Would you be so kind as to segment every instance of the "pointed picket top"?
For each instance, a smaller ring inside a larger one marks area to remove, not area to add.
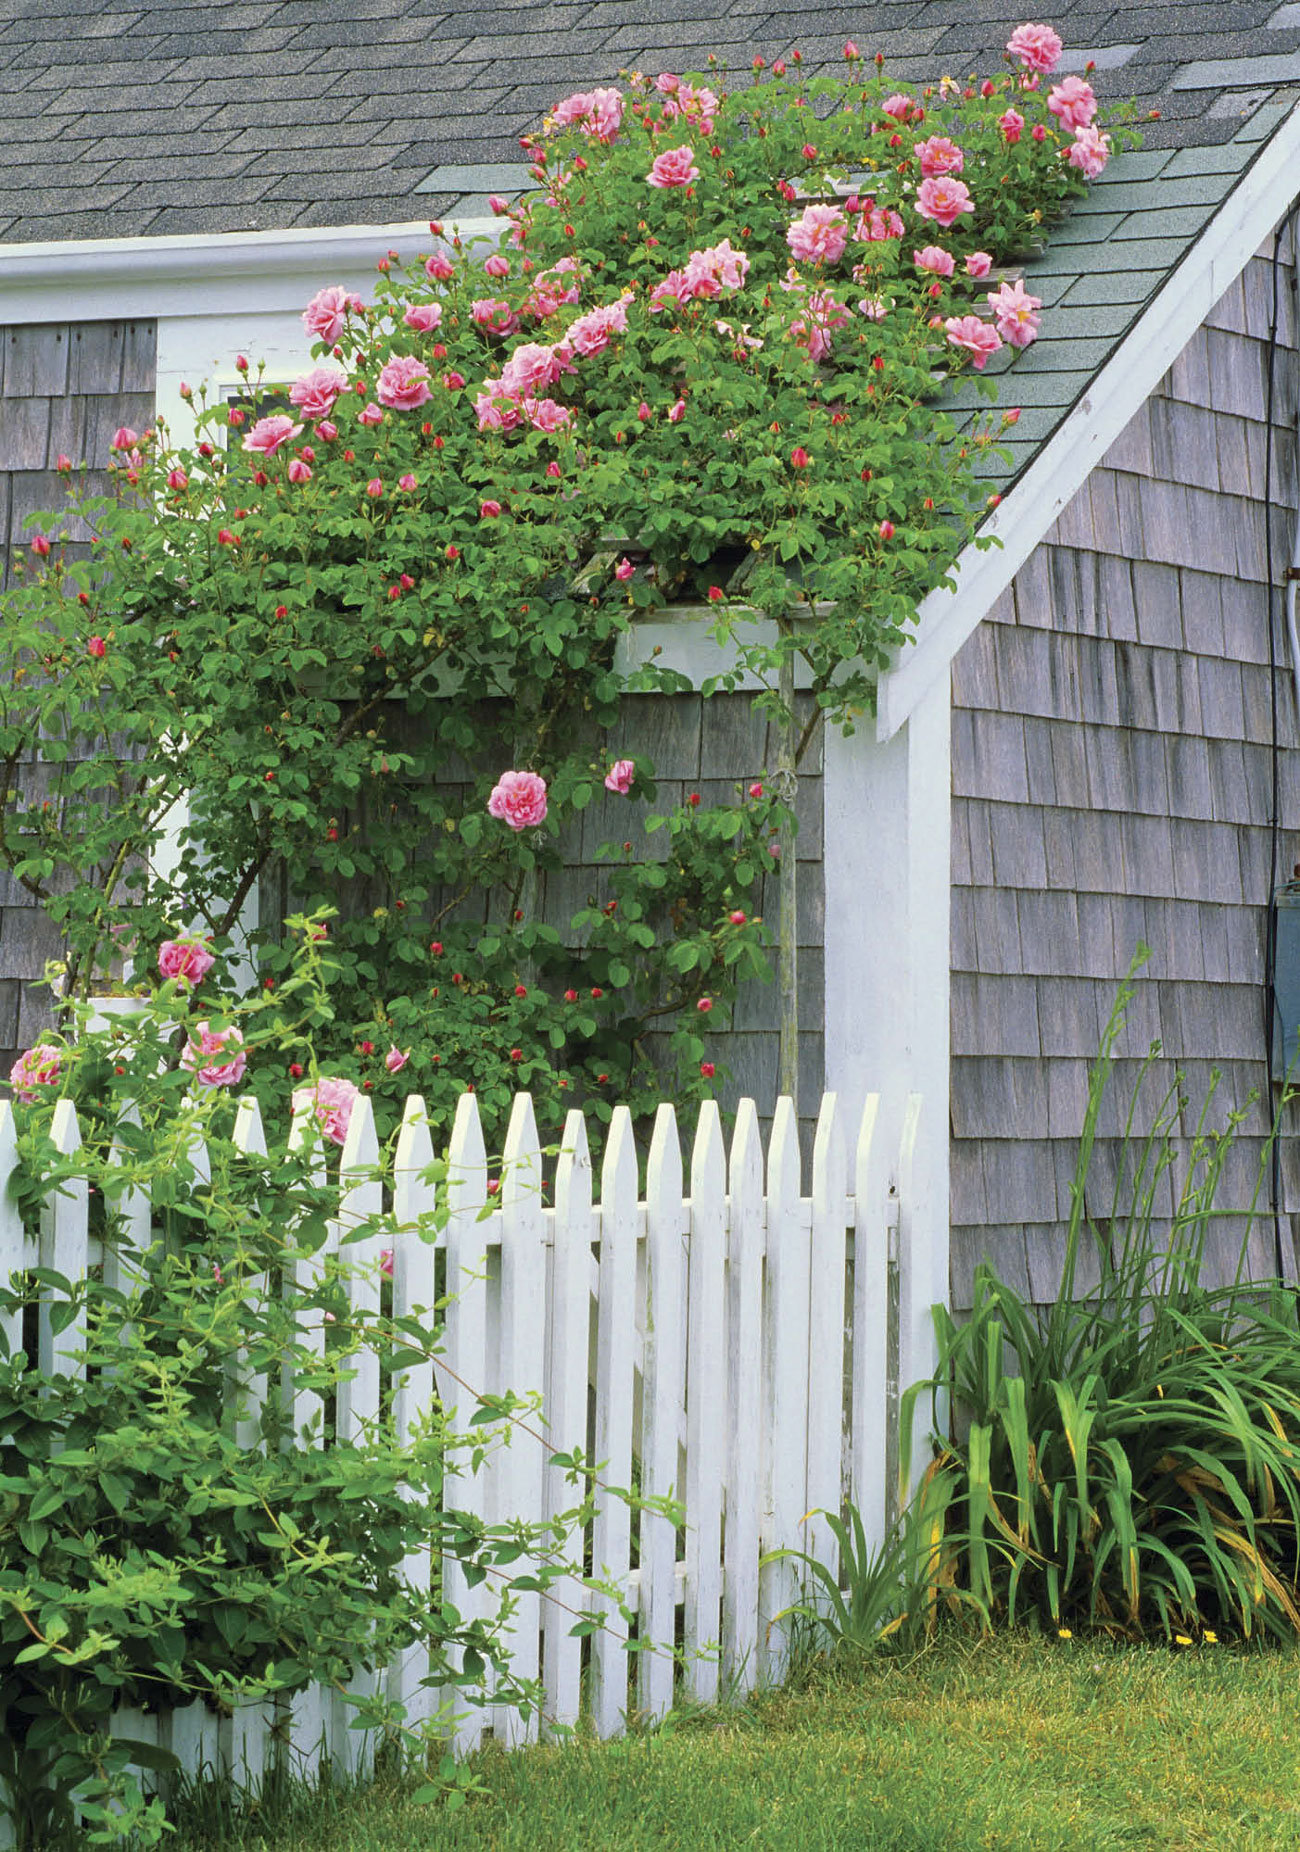
[[[797,1202],[801,1194],[802,1173],[797,1120],[793,1101],[787,1094],[778,1098],[773,1117],[768,1156],[768,1198],[775,1203]]]
[[[812,1193],[814,1202],[843,1201],[846,1159],[836,1093],[828,1092],[823,1095],[815,1132],[812,1169]]]
[[[82,1143],[79,1124],[74,1104],[70,1099],[62,1098],[56,1103],[52,1119],[50,1136],[55,1149],[62,1155],[70,1155],[79,1149]]]
[[[621,1103],[615,1107],[611,1117],[601,1175],[601,1202],[605,1206],[630,1200],[635,1204],[637,1187],[637,1160],[632,1120],[629,1108]]]
[[[865,1224],[864,1207],[870,1200],[872,1192],[874,1139],[880,1104],[880,1094],[872,1092],[865,1097],[856,1143],[853,1186],[859,1228]]]
[[[267,1150],[264,1126],[259,1103],[256,1096],[249,1094],[241,1097],[237,1104],[236,1116],[232,1139],[235,1149],[242,1154],[264,1156]]]
[[[676,1196],[680,1200],[683,1180],[683,1167],[674,1106],[664,1101],[658,1106],[654,1123],[647,1167],[647,1205],[653,1207]]]
[[[587,1208],[592,1200],[592,1168],[584,1114],[573,1108],[566,1116],[560,1152],[557,1161],[554,1191],[557,1217],[566,1218],[575,1207]]]
[[[742,1190],[747,1198],[754,1195],[762,1197],[763,1157],[761,1130],[754,1100],[746,1097],[738,1102],[733,1129],[728,1172],[729,1190],[733,1197]]]
[[[417,1212],[412,1198],[425,1194],[424,1176],[435,1160],[427,1107],[422,1095],[409,1095],[404,1108],[395,1151],[393,1189],[395,1215],[399,1221],[411,1220]]]
[[[514,1098],[504,1146],[500,1201],[503,1212],[508,1208],[517,1212],[520,1206],[541,1208],[541,1158],[533,1103],[530,1093],[520,1092]]]
[[[475,1189],[475,1179],[482,1176],[477,1188],[482,1191],[486,1183],[486,1151],[476,1097],[471,1094],[462,1094],[458,1101],[448,1152],[449,1169],[453,1173],[449,1180],[451,1186],[461,1192]],[[480,1193],[475,1200],[480,1203],[485,1199]],[[453,1200],[453,1207],[461,1206]]]
[[[373,1169],[379,1162],[379,1150],[372,1103],[368,1096],[363,1094],[354,1101],[340,1161],[340,1178],[346,1180]]]
[[[726,1159],[718,1102],[709,1099],[701,1104],[691,1156],[688,1292],[686,1443],[686,1572],[684,1598],[685,1682],[691,1697],[704,1705],[717,1701],[719,1668],[716,1656],[704,1650],[721,1637],[722,1505],[727,1476],[728,1393],[726,1344],[730,1325],[726,1304]]]
[[[708,1099],[701,1103],[693,1144],[690,1170],[692,1198],[719,1185],[719,1195],[725,1190],[726,1158],[720,1111],[716,1100]]]

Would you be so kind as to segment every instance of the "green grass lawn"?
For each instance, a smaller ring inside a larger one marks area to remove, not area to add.
[[[177,1852],[219,1845],[274,1848],[274,1852],[414,1852],[414,1848],[500,1848],[502,1852],[629,1852],[642,1848],[914,1849],[918,1852],[1099,1852],[1118,1847],[1207,1848],[1235,1852],[1300,1847],[1300,1652],[1202,1647],[1181,1651],[1019,1637],[979,1645],[949,1643],[913,1658],[880,1656],[815,1672],[794,1689],[767,1696],[740,1710],[698,1718],[606,1745],[583,1742],[510,1755],[488,1751],[476,1763],[488,1790],[457,1813],[413,1805],[392,1782],[326,1801],[303,1800],[261,1829],[251,1822],[225,1836],[181,1831],[167,1842]]]

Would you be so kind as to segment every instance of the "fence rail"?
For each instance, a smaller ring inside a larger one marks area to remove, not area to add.
[[[628,1109],[614,1109],[597,1186],[581,1113],[569,1113],[557,1156],[541,1148],[529,1095],[516,1096],[501,1162],[490,1168],[475,1098],[460,1098],[440,1190],[426,1177],[435,1155],[423,1100],[409,1098],[386,1184],[369,1101],[356,1105],[339,1165],[337,1210],[324,1251],[296,1265],[318,1267],[349,1230],[390,1207],[398,1228],[348,1244],[347,1291],[357,1312],[379,1313],[385,1271],[380,1245],[391,1240],[392,1309],[398,1317],[447,1295],[438,1359],[404,1368],[381,1403],[380,1356],[369,1350],[337,1398],[331,1435],[322,1438],[315,1392],[231,1369],[243,1443],[256,1445],[258,1407],[274,1392],[291,1398],[301,1444],[347,1445],[383,1413],[403,1439],[435,1397],[464,1424],[477,1394],[538,1395],[547,1445],[522,1427],[476,1471],[447,1478],[447,1502],[487,1520],[543,1520],[573,1505],[573,1491],[550,1453],[593,1450],[607,1483],[685,1499],[685,1534],[655,1512],[633,1517],[625,1501],[597,1492],[593,1527],[567,1544],[576,1575],[586,1548],[595,1571],[626,1591],[642,1640],[685,1647],[680,1675],[688,1695],[702,1702],[780,1679],[790,1641],[777,1616],[798,1593],[797,1565],[762,1558],[785,1545],[834,1561],[834,1539],[818,1513],[852,1499],[877,1540],[889,1521],[899,1373],[910,1374],[896,1307],[908,1300],[912,1181],[921,1100],[908,1098],[893,1149],[877,1136],[879,1096],[869,1096],[849,1164],[835,1095],[821,1100],[807,1197],[803,1195],[797,1121],[789,1099],[778,1101],[764,1155],[755,1103],[741,1101],[727,1151],[717,1105],[704,1105],[687,1160],[671,1104],[658,1107],[640,1197],[638,1155]],[[573,1610],[602,1606],[587,1589],[561,1582],[555,1600],[521,1594],[510,1631],[515,1671],[544,1681],[543,1715],[524,1723],[513,1710],[468,1712],[455,1727],[455,1748],[471,1750],[488,1730],[512,1744],[576,1721],[584,1705],[601,1737],[617,1734],[631,1711],[660,1716],[674,1701],[676,1667],[669,1652],[627,1652],[626,1624],[611,1601],[589,1646],[572,1634]],[[364,1772],[371,1751],[336,1693],[312,1687],[278,1717],[265,1705],[222,1718],[198,1705],[156,1715],[122,1714],[121,1732],[172,1749],[184,1767],[255,1779],[287,1745],[298,1770],[310,1774],[324,1754],[348,1772]],[[37,1229],[24,1228],[7,1190],[15,1153],[12,1111],[0,1104],[0,1279],[43,1266],[74,1280],[122,1264],[91,1241],[84,1181],[48,1198]],[[382,1677],[414,1720],[434,1714],[442,1694],[424,1685],[428,1654],[414,1645]],[[417,1587],[439,1578],[443,1597],[468,1618],[483,1598],[452,1557],[435,1566],[425,1550],[405,1565]],[[49,1294],[40,1302],[38,1360],[43,1371],[79,1371],[80,1322],[58,1330]],[[243,1151],[266,1150],[256,1102],[242,1103],[233,1137]],[[62,1101],[52,1129],[61,1152],[80,1148],[75,1110]],[[134,1199],[127,1207],[134,1240],[148,1241],[150,1204]],[[434,1247],[415,1228],[431,1211],[444,1216]],[[542,1185],[551,1156],[551,1203]]]

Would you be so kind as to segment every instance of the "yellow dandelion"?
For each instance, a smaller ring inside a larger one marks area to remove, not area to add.
[[[1191,1637],[1184,1634],[1175,1634],[1174,1638],[1175,1644],[1185,1647],[1190,1647],[1193,1643]]]
[[[1204,1629],[1202,1636],[1204,1642],[1210,1644],[1218,1644],[1218,1639],[1217,1633],[1209,1629]]]
[[[1058,1629],[1058,1637],[1062,1639],[1068,1640],[1073,1637],[1071,1629],[1062,1627]]]

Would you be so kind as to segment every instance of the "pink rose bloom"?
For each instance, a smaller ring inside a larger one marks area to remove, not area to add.
[[[806,208],[799,219],[793,221],[787,230],[786,241],[793,255],[798,259],[815,263],[836,263],[843,254],[848,238],[848,222],[837,207],[813,205]]]
[[[651,314],[657,314],[667,308],[683,306],[692,299],[693,292],[685,271],[673,270],[653,289],[648,300],[648,309]]]
[[[521,421],[522,415],[516,402],[502,393],[500,381],[491,381],[486,383],[475,399],[475,408],[479,431],[490,430],[506,431],[515,428]]]
[[[382,1249],[380,1255],[380,1271],[386,1277],[392,1279],[394,1272],[394,1255],[392,1249]]]
[[[960,174],[964,166],[964,152],[947,137],[936,135],[923,142],[915,145],[915,152],[919,158],[923,178],[939,177],[946,174]]]
[[[567,368],[562,355],[553,347],[542,344],[524,342],[515,347],[502,369],[500,386],[504,396],[515,398],[530,396],[536,389],[556,383]]]
[[[181,1065],[193,1072],[198,1083],[206,1088],[236,1086],[243,1078],[248,1063],[240,1030],[232,1025],[221,1031],[213,1032],[206,1020],[196,1024],[198,1041],[191,1039],[181,1057]]]
[[[974,206],[967,188],[961,180],[943,177],[923,180],[917,191],[916,208],[919,216],[934,220],[946,229],[950,228],[963,213],[974,213]]]
[[[551,434],[570,427],[573,421],[573,412],[552,398],[530,399],[521,401],[521,410],[532,428]]]
[[[505,300],[490,298],[476,299],[471,305],[471,317],[476,326],[497,337],[504,338],[514,331],[518,324],[518,318]]]
[[[859,314],[872,321],[880,322],[885,319],[889,311],[889,307],[881,297],[861,299],[857,306]]]
[[[669,410],[667,414],[668,420],[674,424],[678,423],[684,418],[686,410],[686,404],[684,399],[679,398]]]
[[[408,472],[399,477],[397,487],[404,492],[414,492],[418,487],[418,479],[414,474]]]
[[[119,427],[115,432],[110,444],[110,450],[130,451],[139,443],[139,434],[129,427]]]
[[[160,946],[157,960],[159,972],[164,979],[177,981],[187,988],[200,982],[215,963],[215,958],[206,941],[195,938],[185,938],[178,940],[165,942]]]
[[[1016,348],[1026,347],[1037,337],[1041,299],[1026,293],[1021,280],[1011,283],[1004,283],[998,291],[989,293],[987,299],[993,311],[998,333],[1003,339]]]
[[[625,555],[614,569],[614,577],[621,582],[625,582],[633,576],[635,569],[633,564]]]
[[[361,312],[364,308],[363,300],[342,286],[331,286],[320,290],[300,317],[306,331],[329,345],[336,344],[344,330],[347,314],[351,312]]]
[[[522,307],[522,312],[536,319],[544,319],[557,312],[560,306],[578,302],[580,294],[579,266],[573,257],[561,258],[552,268],[538,273],[533,280],[532,288]]]
[[[969,254],[965,261],[965,271],[972,278],[979,279],[987,276],[992,266],[992,256],[984,251],[977,251]]]
[[[914,251],[914,263],[917,269],[944,278],[950,277],[954,274],[955,261],[951,253],[940,247],[930,245],[919,251]]]
[[[425,267],[426,274],[433,280],[444,281],[451,279],[454,275],[454,265],[443,253],[437,253],[426,260]]]
[[[724,290],[734,290],[743,286],[750,267],[750,260],[746,253],[732,249],[729,239],[724,239],[718,245],[693,252],[688,261],[683,279],[691,297],[698,299],[713,299]]]
[[[982,370],[990,356],[1001,348],[1002,342],[996,330],[977,316],[969,315],[964,317],[947,319],[944,323],[949,343],[968,352],[976,370]]]
[[[899,92],[887,98],[880,106],[883,112],[896,121],[902,123],[907,121],[912,110],[914,99]]]
[[[510,263],[508,257],[497,251],[486,259],[483,266],[485,274],[494,278],[498,278],[508,275],[510,270]]]
[[[627,794],[634,780],[636,773],[635,761],[622,758],[613,764],[603,780],[606,789],[622,795]]]
[[[177,467],[169,471],[166,480],[167,486],[175,491],[183,491],[188,485],[188,476],[184,469]]]
[[[626,332],[628,303],[633,299],[626,294],[614,303],[593,309],[575,320],[566,332],[565,339],[579,356],[589,357],[603,351],[612,335]]]
[[[1063,48],[1061,38],[1047,25],[1027,23],[1016,28],[1006,46],[1006,51],[1025,69],[1045,74],[1054,70]]]
[[[312,1109],[324,1135],[339,1147],[345,1143],[353,1107],[361,1097],[360,1089],[352,1082],[341,1077],[323,1077],[314,1087],[294,1090],[290,1101],[295,1114]]]
[[[905,229],[901,216],[892,208],[888,209],[868,203],[855,229],[855,237],[860,241],[882,241],[897,237],[902,237]],[[923,181],[923,186],[936,183]]]
[[[1067,163],[1091,178],[1096,178],[1104,169],[1110,156],[1111,148],[1109,138],[1089,125],[1075,130],[1075,138],[1066,155]]]
[[[394,356],[381,370],[376,388],[376,396],[381,404],[397,409],[412,410],[424,405],[432,396],[428,382],[430,377],[428,368],[418,359],[408,356]]]
[[[671,96],[676,92],[682,80],[677,76],[669,72],[663,72],[655,80],[656,89],[663,95]]]
[[[324,442],[332,442],[338,437],[337,427],[330,420],[323,420],[316,426],[315,435]]]
[[[376,477],[369,480],[366,485],[366,495],[373,499],[380,499],[383,494],[383,483],[381,478]]]
[[[648,184],[660,190],[685,186],[699,178],[699,171],[694,164],[694,151],[688,144],[660,154],[653,162],[651,171],[647,178]]]
[[[1072,130],[1090,126],[1097,112],[1098,104],[1091,86],[1087,81],[1075,75],[1068,75],[1050,90],[1047,102],[1048,111],[1056,116],[1063,127]]]
[[[590,93],[590,102],[587,121],[582,124],[584,131],[603,143],[613,142],[621,124],[623,109],[623,96],[618,90],[611,88],[599,88]]]
[[[297,486],[305,483],[311,479],[313,473],[311,467],[300,457],[295,457],[290,460],[287,470],[288,480]]]
[[[534,772],[510,770],[502,774],[489,797],[487,807],[490,815],[506,822],[511,829],[518,831],[540,824],[547,816],[547,788],[544,780]]]
[[[60,1077],[62,1050],[55,1045],[37,1044],[23,1053],[11,1067],[9,1079],[18,1099],[31,1103],[38,1098],[36,1087],[56,1084]]]
[[[300,434],[304,427],[286,415],[275,415],[259,419],[242,440],[242,448],[246,451],[259,453],[268,457],[273,456],[283,444]]]
[[[328,417],[338,396],[347,388],[347,377],[342,373],[329,367],[320,367],[299,378],[290,389],[289,398],[305,417],[315,420]]]
[[[376,404],[369,401],[358,414],[358,422],[364,427],[375,427],[383,423],[384,414]]]
[[[408,307],[403,318],[404,324],[420,332],[431,332],[437,329],[441,323],[443,312],[441,305],[436,303],[413,304]]]
[[[390,1074],[395,1074],[399,1072],[408,1064],[410,1057],[410,1051],[401,1051],[393,1044],[385,1056],[385,1067]]]
[[[1025,118],[1016,110],[1010,108],[998,118],[998,123],[1007,145],[1015,145],[1021,137],[1025,124]]]

